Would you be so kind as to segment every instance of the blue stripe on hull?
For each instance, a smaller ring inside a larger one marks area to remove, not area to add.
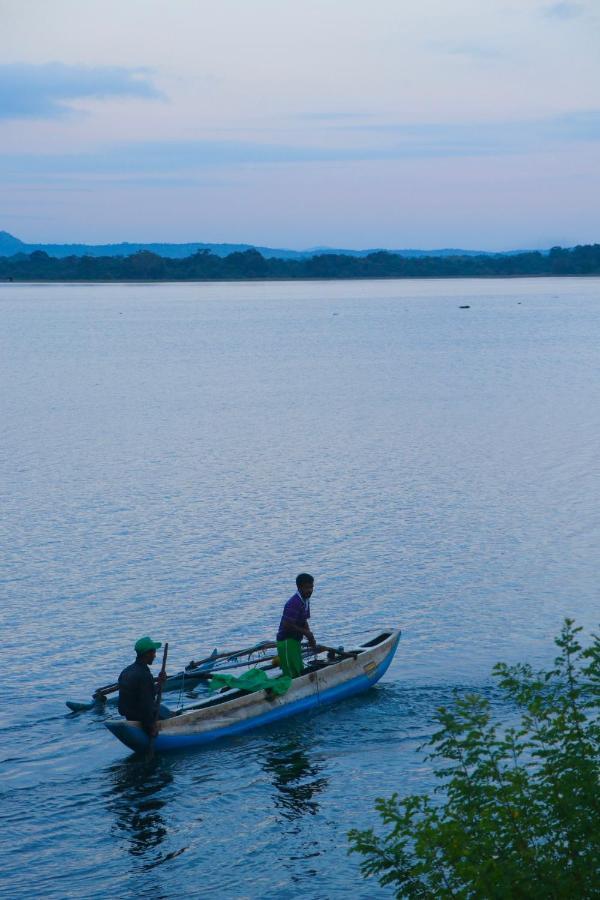
[[[377,682],[388,669],[397,647],[399,636],[385,658],[370,675],[361,675],[344,683],[278,707],[260,715],[223,728],[201,733],[179,735],[159,733],[154,742],[154,750],[165,751],[179,750],[202,746],[222,738],[231,737],[290,716],[364,692]],[[149,738],[141,728],[127,724],[125,721],[105,722],[106,727],[127,746],[135,751],[146,751],[149,746]]]

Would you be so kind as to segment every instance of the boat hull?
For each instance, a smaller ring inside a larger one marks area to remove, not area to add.
[[[329,666],[296,678],[288,692],[282,696],[271,699],[263,691],[243,695],[227,701],[193,710],[158,723],[159,731],[153,741],[153,749],[159,752],[181,750],[203,746],[223,738],[232,737],[271,723],[365,692],[382,677],[393,659],[400,637],[400,631],[388,631],[359,648],[356,658],[347,658]],[[133,751],[143,752],[150,748],[150,739],[138,723],[122,720],[105,722],[106,728]]]

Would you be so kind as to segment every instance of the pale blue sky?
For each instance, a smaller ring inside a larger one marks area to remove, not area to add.
[[[0,0],[0,29],[3,36],[0,64],[0,227],[28,241],[239,241],[278,246],[526,248],[600,240],[600,6],[593,0],[549,2],[542,0],[421,0],[417,5],[394,0],[302,0],[219,0],[218,4],[195,0]]]

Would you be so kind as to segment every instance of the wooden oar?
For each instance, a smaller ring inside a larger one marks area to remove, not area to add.
[[[166,642],[164,648],[162,664],[160,672],[157,680],[158,684],[156,696],[155,713],[155,724],[158,719],[162,695],[163,684],[166,676],[166,663],[168,652],[168,642]]]
[[[154,721],[155,730],[159,719],[162,694],[162,688],[166,673],[166,663],[168,651],[168,642],[165,642],[161,669],[157,680],[158,682],[155,704]],[[156,732],[150,736],[149,748],[149,754],[152,755],[154,750],[154,745],[156,736]]]

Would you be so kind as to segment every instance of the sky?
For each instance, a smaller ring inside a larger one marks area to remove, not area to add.
[[[276,247],[528,249],[600,241],[600,3],[596,0],[369,0],[212,0],[0,0],[0,228],[28,242],[241,242]]]

